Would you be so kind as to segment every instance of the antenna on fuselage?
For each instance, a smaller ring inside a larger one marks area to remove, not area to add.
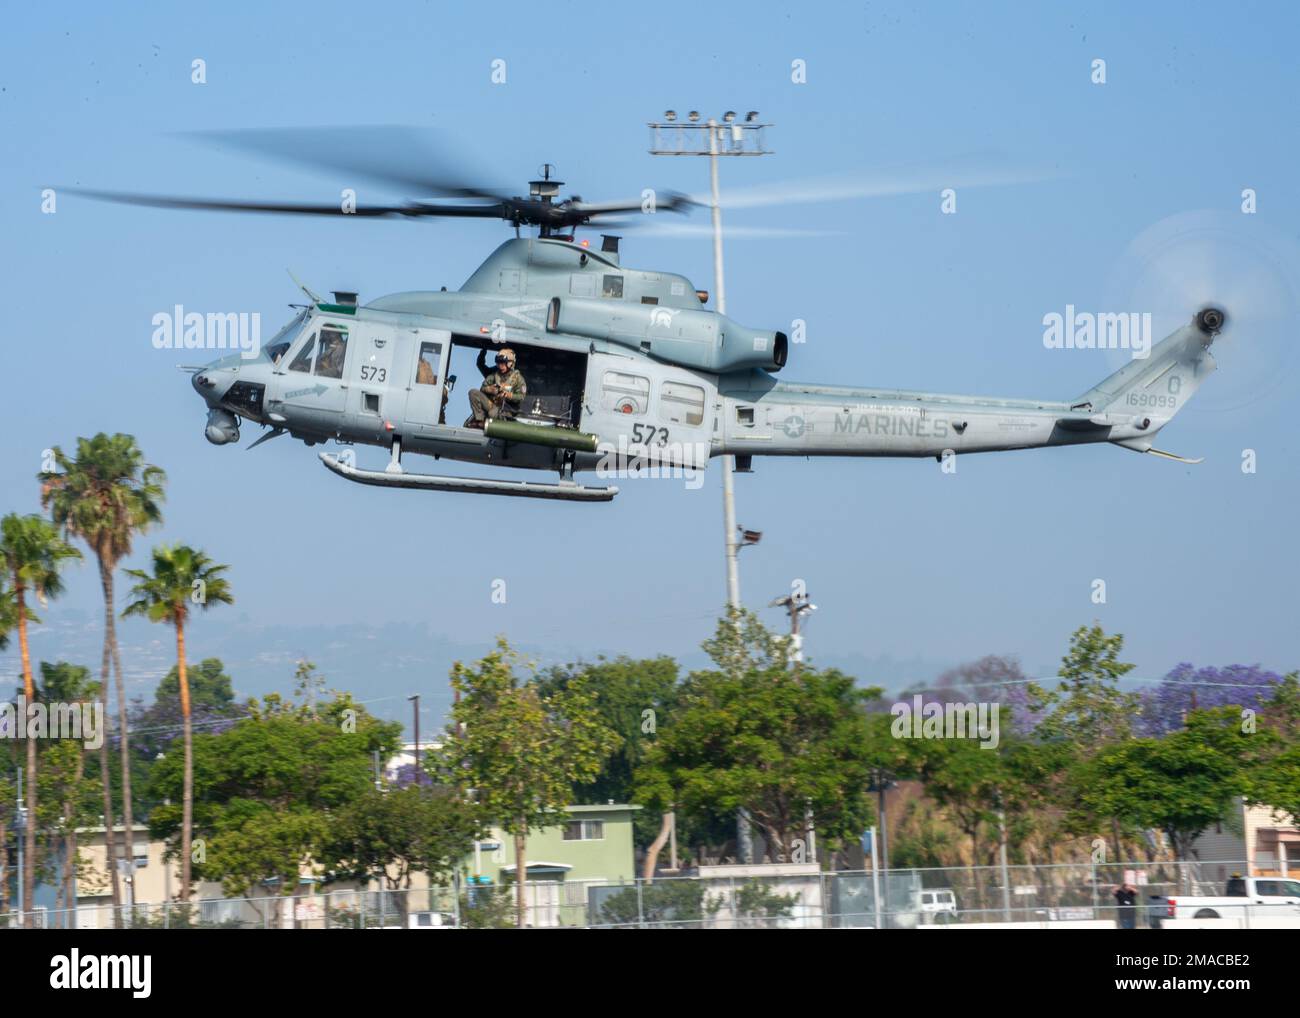
[[[302,282],[298,278],[290,268],[285,269],[295,284],[308,298],[314,305],[321,303],[321,297],[315,293]]]

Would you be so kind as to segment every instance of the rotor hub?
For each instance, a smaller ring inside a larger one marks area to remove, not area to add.
[[[1223,328],[1226,322],[1226,312],[1216,306],[1209,306],[1198,311],[1194,318],[1195,325],[1204,335],[1212,337],[1218,334]]]

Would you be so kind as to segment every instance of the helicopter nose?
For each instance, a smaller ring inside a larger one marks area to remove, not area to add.
[[[211,378],[209,369],[201,369],[192,374],[191,379],[192,386],[197,393],[206,399],[211,395],[215,394],[216,385],[215,381]]]
[[[196,392],[210,404],[215,404],[221,401],[232,384],[236,381],[240,365],[238,356],[221,358],[206,365],[191,376],[191,383]]]

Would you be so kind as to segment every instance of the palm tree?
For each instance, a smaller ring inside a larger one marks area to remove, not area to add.
[[[25,698],[29,704],[36,699],[29,649],[27,621],[40,621],[28,606],[29,592],[43,603],[61,593],[63,588],[60,573],[65,560],[81,557],[79,552],[62,540],[53,524],[37,515],[20,515],[12,513],[0,520],[0,560],[8,580],[19,641]],[[35,883],[36,774],[36,740],[26,740],[26,782],[27,814],[24,868],[22,876],[25,906],[30,910]],[[24,918],[24,925],[31,927],[33,913],[29,910]]]
[[[8,813],[12,792],[5,777],[0,775],[0,849],[0,917],[9,913],[9,882],[7,870],[7,855]],[[7,589],[7,574],[0,570],[0,651],[7,650],[10,642],[9,635],[17,626],[17,617],[12,592]]]
[[[134,599],[123,612],[123,616],[144,615],[151,621],[168,623],[176,629],[178,678],[183,722],[184,756],[181,857],[181,901],[188,901],[190,895],[193,794],[193,766],[191,710],[185,651],[185,626],[194,604],[203,610],[217,603],[232,604],[233,600],[227,580],[221,575],[229,567],[215,563],[201,551],[178,544],[156,547],[152,554],[153,574],[143,570],[128,570],[127,574],[138,580],[130,593]]]
[[[146,463],[132,435],[99,433],[90,439],[78,438],[75,459],[69,459],[57,445],[51,450],[57,469],[37,475],[42,483],[41,501],[66,535],[84,540],[97,558],[104,600],[105,626],[101,671],[101,697],[106,700],[110,654],[113,663],[119,716],[121,782],[126,859],[134,861],[134,824],[129,745],[128,714],[120,656],[115,629],[114,574],[120,560],[130,554],[133,538],[161,520],[159,504],[163,499],[164,471]],[[106,837],[116,925],[120,927],[122,898],[114,833],[109,739],[100,748],[101,781],[103,786]]]

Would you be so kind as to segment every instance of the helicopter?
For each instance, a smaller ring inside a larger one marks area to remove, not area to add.
[[[1211,304],[1192,309],[1187,323],[1072,400],[1037,400],[778,381],[791,355],[790,337],[780,330],[752,328],[707,307],[709,295],[682,275],[622,265],[618,218],[644,211],[643,200],[596,203],[560,197],[561,183],[546,165],[525,196],[368,164],[361,169],[394,183],[432,193],[440,199],[343,208],[336,204],[231,201],[80,190],[91,198],[164,208],[414,219],[444,217],[500,219],[517,235],[501,243],[457,290],[399,292],[364,301],[353,291],[333,291],[329,301],[303,286],[309,302],[252,357],[237,353],[191,370],[191,384],[208,409],[204,433],[212,445],[236,444],[247,422],[269,428],[251,447],[286,434],[312,447],[333,440],[346,447],[339,453],[319,452],[324,467],[348,481],[381,487],[596,502],[614,499],[619,488],[578,483],[580,473],[619,477],[635,466],[702,471],[713,457],[733,455],[738,472],[752,472],[754,456],[935,457],[1101,442],[1186,463],[1201,462],[1156,449],[1152,442],[1217,367],[1209,349],[1228,321],[1225,309]],[[472,428],[449,405],[457,377],[449,372],[453,352],[474,351],[485,376],[487,356],[505,347],[513,351],[528,388],[522,401]],[[407,470],[407,454],[558,475],[554,481],[427,474]],[[383,470],[361,469],[350,447],[385,447],[390,460]],[[655,211],[685,212],[695,201],[667,192]],[[608,228],[597,249],[575,232],[590,226]]]

